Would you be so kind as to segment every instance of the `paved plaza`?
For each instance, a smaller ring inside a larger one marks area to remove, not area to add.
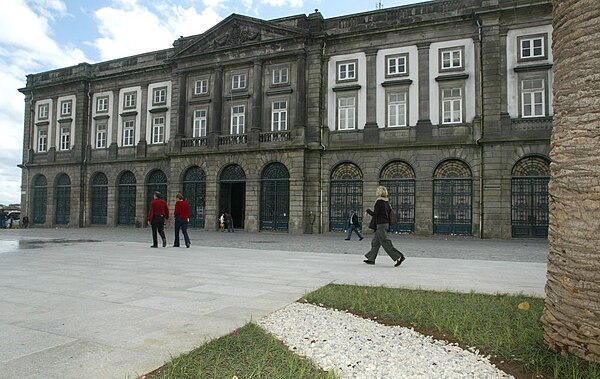
[[[0,230],[0,378],[134,378],[161,366],[165,361],[297,300],[306,293],[329,283],[336,283],[496,293],[520,293],[542,297],[544,293],[548,244],[546,240],[484,240],[468,237],[423,237],[400,235],[392,237],[395,246],[406,254],[407,259],[400,268],[394,268],[391,259],[382,251],[375,266],[364,265],[362,255],[370,248],[370,234],[362,241],[344,241],[344,234],[311,235],[202,231],[191,230],[192,248],[150,248],[150,229],[119,228]],[[172,245],[172,229],[169,225],[167,237]]]

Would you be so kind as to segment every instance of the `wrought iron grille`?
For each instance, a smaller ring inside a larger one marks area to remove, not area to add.
[[[36,224],[44,224],[46,220],[47,200],[47,181],[46,177],[42,175],[38,175],[34,181],[33,188],[33,195],[32,218],[32,222]]]
[[[443,163],[436,169],[434,183],[433,232],[441,234],[461,234],[470,235],[472,232],[472,185],[471,172],[467,165],[457,160],[451,160]]]
[[[511,213],[512,237],[540,237],[544,238],[548,236],[549,208],[548,186],[550,173],[548,162],[540,157],[527,157],[518,162],[513,169],[513,177],[511,183]]]
[[[345,163],[338,166],[333,172],[331,176],[330,189],[329,226],[331,231],[343,231],[347,229],[349,219],[350,211],[354,209],[359,217],[359,222],[362,222],[363,184],[361,171],[356,165],[349,163]]]
[[[131,225],[135,223],[136,211],[136,180],[134,175],[130,170],[121,175],[118,188],[118,224]]]
[[[108,181],[106,176],[103,172],[99,172],[93,175],[91,193],[92,198],[91,201],[91,220],[92,224],[107,224],[107,211],[108,189]]]
[[[70,214],[71,188],[71,182],[69,176],[65,174],[60,174],[56,180],[56,204],[55,223],[61,225],[69,224]]]
[[[222,173],[220,177],[220,182],[232,182],[245,181],[246,179],[245,173],[243,169],[239,165],[230,165],[225,168]]]
[[[389,200],[398,220],[397,224],[390,226],[390,231],[397,233],[413,233],[415,229],[415,176],[414,171],[411,166],[404,162],[397,161],[387,164],[382,171],[379,184],[385,186],[388,190]]]
[[[183,188],[183,195],[186,199],[190,208],[190,226],[200,228],[204,228],[205,224],[205,207],[206,185],[206,176],[203,170],[199,167],[195,166],[188,169],[184,175]]]
[[[154,192],[159,192],[164,200],[167,196],[167,178],[163,171],[159,170],[155,170],[149,175],[147,185],[147,192],[146,211],[149,212],[150,207],[150,203],[153,199]]]
[[[272,163],[266,167],[262,174],[261,187],[260,230],[282,230],[287,231],[289,227],[289,173],[285,165],[278,163]]]

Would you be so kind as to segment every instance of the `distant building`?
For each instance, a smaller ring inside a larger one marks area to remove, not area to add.
[[[318,12],[267,21],[233,14],[203,34],[177,39],[170,49],[94,64],[84,64],[27,76],[25,111],[22,189],[23,216],[28,214],[34,226],[131,225],[144,222],[152,192],[159,190],[173,206],[175,193],[182,192],[191,204],[193,227],[216,229],[220,213],[232,212],[235,226],[249,231],[276,230],[298,233],[321,233],[345,229],[351,208],[361,214],[373,204],[376,185],[387,185],[399,221],[393,231],[421,234],[462,234],[489,237],[546,237],[548,221],[549,142],[552,124],[552,2],[548,0],[453,0],[435,1],[326,19]]]

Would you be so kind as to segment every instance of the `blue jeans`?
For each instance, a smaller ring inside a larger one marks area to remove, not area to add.
[[[180,245],[180,241],[179,237],[180,229],[183,234],[186,246],[190,245],[190,241],[187,230],[188,225],[188,221],[186,220],[182,220],[176,219],[175,222],[175,232],[174,247],[179,247]]]
[[[351,238],[352,232],[354,231],[361,240],[363,238],[361,234],[360,233],[359,228],[354,225],[355,224],[350,224],[349,228],[348,229],[348,234],[347,239],[350,240]]]

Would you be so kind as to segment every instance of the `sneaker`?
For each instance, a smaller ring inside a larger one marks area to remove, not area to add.
[[[361,237],[360,236],[359,241],[361,241],[365,238],[363,237]]]
[[[403,254],[396,262],[394,266],[395,267],[396,267],[400,266],[405,259],[405,257]]]
[[[363,261],[365,263],[369,265],[374,265],[375,263],[375,261],[369,260],[367,259]]]
[[[166,239],[163,239],[162,244],[163,247],[166,247],[167,243]]]
[[[344,240],[348,241],[351,239],[347,238]]]
[[[188,243],[187,245],[186,243],[186,248],[189,248],[191,244],[192,243]]]

